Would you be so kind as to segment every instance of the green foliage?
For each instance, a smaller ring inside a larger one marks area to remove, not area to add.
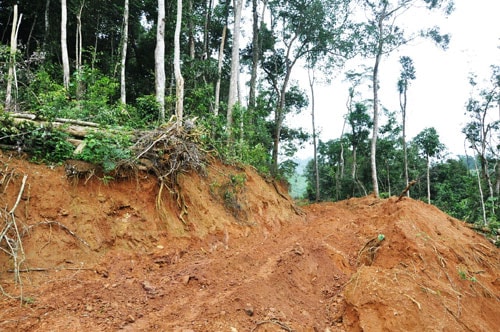
[[[27,100],[30,109],[34,110],[34,113],[51,121],[56,117],[91,121],[106,125],[126,124],[130,116],[117,102],[117,96],[119,85],[117,81],[101,73],[96,69],[91,69],[87,67],[83,67],[80,72],[75,73],[69,91],[66,91],[64,87],[55,80],[50,72],[50,68],[42,68],[36,72],[32,81],[29,86],[30,93]]]
[[[205,84],[201,86],[191,90],[186,96],[184,102],[185,102],[184,106],[189,116],[196,116],[200,117],[205,115],[212,110],[214,102],[213,86],[209,84]]]
[[[35,114],[47,119],[51,120],[59,116],[59,112],[70,106],[69,105],[69,100],[68,95],[63,86],[55,82],[46,68],[42,68],[36,72],[35,76],[29,87],[31,97],[29,99],[29,108],[33,110]]]
[[[287,178],[289,178],[294,174],[298,164],[294,161],[290,159],[288,159],[280,163],[280,171],[279,173],[280,177]]]
[[[146,127],[154,125],[158,122],[159,106],[154,95],[145,95],[137,98],[133,112],[129,113],[133,114],[131,117],[132,122],[138,126],[142,127]]]
[[[68,158],[73,152],[74,148],[71,144],[67,142],[68,135],[50,126],[38,125],[27,121],[16,123],[10,118],[8,113],[0,112],[0,143],[16,147],[19,153],[24,152],[31,156],[34,161],[41,162],[60,162]]]
[[[126,134],[118,133],[111,134],[109,133],[104,134],[97,132],[87,134],[84,142],[85,146],[78,158],[96,165],[101,165],[105,172],[113,171],[120,160],[124,160],[131,157],[131,153],[130,149],[131,143],[130,139]]]
[[[67,140],[69,136],[65,133],[50,127],[39,127],[39,129],[32,132],[26,143],[30,146],[32,156],[35,161],[44,162],[61,162],[67,159],[72,155],[74,148]]]
[[[266,150],[262,144],[258,143],[257,145],[251,146],[245,141],[239,141],[236,145],[236,149],[240,157],[239,159],[242,163],[251,165],[255,167],[260,174],[269,174],[270,156],[268,150]]]
[[[31,305],[35,304],[36,300],[36,298],[28,296],[29,297],[22,297],[22,300],[23,304],[30,305]]]
[[[473,176],[469,173],[465,159],[449,159],[444,162],[433,166],[431,170],[431,181],[432,185],[431,192],[434,199],[433,203],[438,207],[452,216],[465,221],[475,221],[481,219],[479,202],[480,198],[477,189],[477,184]]]
[[[419,133],[414,139],[415,144],[419,147],[421,152],[428,158],[430,157],[434,157],[438,156],[440,152],[444,150],[444,145],[440,142],[438,133],[434,127],[429,127],[431,128],[426,128]]]
[[[457,269],[458,274],[461,280],[467,280],[473,283],[477,282],[477,278],[473,276],[471,276],[466,267],[462,266],[459,266]]]
[[[202,137],[202,142],[210,150],[215,150],[220,157],[227,162],[249,164],[256,168],[262,174],[269,174],[270,160],[270,152],[272,145],[269,123],[260,115],[263,114],[262,109],[256,109],[250,112],[246,108],[236,105],[233,112],[233,116],[234,122],[232,132],[233,142],[229,145],[229,134],[226,128],[226,118],[222,115],[215,116],[213,113],[209,113],[202,118],[197,122],[205,128],[204,132],[208,134]]]

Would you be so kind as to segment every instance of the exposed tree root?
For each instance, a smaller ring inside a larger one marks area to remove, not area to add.
[[[0,215],[5,215],[4,227],[0,232],[0,249],[9,255],[10,255],[13,261],[14,269],[14,276],[15,282],[19,284],[21,293],[20,297],[22,300],[22,281],[20,277],[20,267],[25,259],[25,255],[18,226],[15,217],[15,211],[18,206],[24,191],[28,175],[24,175],[22,181],[20,189],[15,203],[10,211],[5,210],[4,213],[0,213]],[[2,247],[2,243],[6,244]],[[2,288],[2,292],[4,293]]]
[[[36,226],[41,226],[46,225],[50,226],[55,225],[59,226],[62,230],[66,231],[68,234],[72,236],[88,248],[91,249],[90,245],[83,239],[77,235],[66,226],[63,224],[59,222],[55,221],[42,221],[29,226],[25,228],[21,236],[25,236],[28,231],[32,228]]]
[[[287,200],[290,204],[291,208],[295,211],[296,214],[301,216],[305,214],[305,213],[292,202],[290,201],[289,197],[283,194],[279,189],[277,184],[275,180],[274,179],[270,182],[272,182],[273,186],[278,194],[283,198]]]
[[[205,173],[206,151],[202,150],[199,140],[199,137],[203,134],[199,129],[194,126],[194,120],[191,120],[189,126],[179,127],[175,121],[171,121],[158,129],[146,133],[138,139],[136,143],[131,147],[134,155],[132,162],[141,164],[144,170],[154,173],[158,178],[160,183],[156,203],[159,214],[162,219],[166,220],[166,212],[164,207],[163,196],[165,187],[175,198],[179,211],[179,218],[185,227],[187,224],[185,217],[188,213],[188,207],[185,202],[177,178],[180,173],[194,170],[200,173]]]
[[[376,255],[376,253],[380,247],[380,246],[382,242],[378,237],[375,237],[367,242],[363,247],[359,250],[357,260],[359,265],[360,264],[370,266],[372,265]]]

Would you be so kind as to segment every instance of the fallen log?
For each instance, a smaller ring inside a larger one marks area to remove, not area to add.
[[[104,134],[109,133],[115,133],[126,134],[130,135],[132,140],[137,137],[141,137],[136,132],[131,130],[113,129],[106,129],[97,127],[93,125],[88,126],[84,122],[79,125],[73,124],[69,124],[74,120],[69,120],[65,122],[56,121],[52,122],[40,120],[33,120],[25,118],[13,118],[14,123],[28,122],[33,124],[47,126],[51,126],[55,128],[72,136],[77,139],[81,139],[85,138],[88,134],[92,132],[96,132]]]
[[[60,130],[76,138],[83,138],[92,131],[103,131],[95,127],[87,127],[79,125],[68,125],[68,123],[56,122],[50,122],[46,121],[34,120],[23,118],[13,118],[14,123],[28,122],[33,124],[47,126],[51,126]]]
[[[56,118],[55,117],[54,122],[66,123],[75,125],[98,128],[100,126],[98,123],[80,120],[72,119],[60,118]],[[33,120],[39,122],[47,122],[46,120],[42,119],[41,119],[34,114],[30,113],[11,113],[9,114],[12,118],[17,119],[26,119]]]

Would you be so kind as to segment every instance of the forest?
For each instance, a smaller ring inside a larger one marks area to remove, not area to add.
[[[71,158],[102,164],[105,170],[112,170],[120,161],[130,157],[136,131],[160,131],[173,125],[193,134],[184,135],[227,162],[253,165],[262,175],[280,179],[291,179],[296,172],[295,154],[305,143],[313,143],[313,156],[303,171],[307,186],[303,199],[312,202],[341,200],[370,194],[381,197],[403,194],[435,205],[452,216],[497,234],[500,227],[500,184],[499,149],[500,65],[491,63],[491,76],[485,86],[475,76],[470,78],[471,95],[464,109],[469,121],[462,130],[471,154],[450,158],[435,128],[429,127],[410,139],[406,132],[407,93],[416,77],[412,56],[400,56],[400,77],[395,94],[401,109],[389,111],[379,100],[379,82],[384,73],[379,64],[399,48],[416,39],[428,39],[444,50],[453,36],[443,33],[437,25],[422,26],[417,33],[405,31],[402,17],[418,7],[445,16],[453,14],[453,0],[166,0],[0,0],[0,148],[25,153],[35,162],[58,163]],[[350,85],[341,137],[326,141],[318,139],[314,115],[314,74],[329,78],[341,73]],[[62,119],[78,124],[91,124],[98,129],[85,135],[82,150],[75,154],[67,131],[51,124]],[[311,112],[312,131],[307,123],[301,128],[290,127],[286,118],[302,112]],[[367,59],[371,66],[354,71],[345,71],[345,64],[356,57]],[[309,82],[299,82],[291,78],[299,68],[309,72]],[[39,122],[17,121],[19,114],[30,114]],[[359,92],[367,87],[371,90],[368,97]]]

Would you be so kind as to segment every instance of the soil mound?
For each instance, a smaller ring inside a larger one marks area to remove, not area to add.
[[[95,176],[68,182],[63,167],[49,167],[0,156],[0,215],[4,237],[0,243],[0,284],[4,293],[0,298],[0,330],[41,331],[149,331],[482,331],[496,331],[500,325],[500,260],[497,248],[482,237],[431,205],[410,199],[378,199],[367,197],[297,208],[285,193],[287,189],[264,179],[251,169],[212,163],[202,175],[191,173],[179,175],[179,191],[160,194],[157,178],[146,173],[138,173],[134,178],[109,181]],[[8,243],[22,246],[14,257]],[[20,241],[16,241],[13,227],[5,227],[16,224]]]

